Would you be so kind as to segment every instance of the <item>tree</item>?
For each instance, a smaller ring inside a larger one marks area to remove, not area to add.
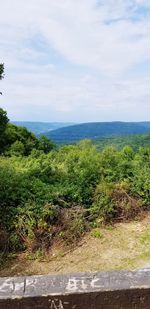
[[[42,136],[39,138],[39,142],[38,149],[43,151],[44,153],[48,153],[52,150],[55,149],[56,145],[52,142],[54,141],[49,140],[46,136]]]
[[[9,153],[12,155],[17,155],[17,156],[21,155],[23,156],[25,152],[25,148],[23,143],[21,141],[17,140],[10,146]]]
[[[7,116],[7,112],[1,108],[0,109],[0,136],[2,133],[6,128],[6,126],[9,120]]]
[[[13,144],[17,141],[22,143],[24,147],[24,153],[21,154],[28,155],[29,155],[34,148],[37,148],[38,142],[38,140],[33,133],[27,130],[26,128],[17,126],[10,123],[8,123],[5,132],[5,151],[6,149],[7,153],[9,153],[13,152],[11,150],[13,149],[17,147],[18,148],[18,143],[14,145]],[[21,151],[23,151],[23,147],[21,146]],[[20,146],[21,144],[19,142],[19,144]],[[13,148],[11,149],[11,145]]]
[[[7,116],[7,112],[5,111],[1,108],[0,109],[0,151],[2,146],[1,143],[3,139],[3,134],[6,128],[7,124],[9,120]],[[0,64],[0,81],[4,76],[3,77],[4,72],[4,64]],[[2,94],[1,91],[0,94]]]
[[[0,81],[4,76],[4,64],[0,64]]]
[[[2,153],[5,145],[5,133],[7,126],[7,122],[8,124],[9,120],[7,116],[7,112],[1,108],[0,109],[0,153]]]
[[[4,64],[0,64],[0,81],[4,76]],[[2,95],[2,92],[0,92],[0,95]]]

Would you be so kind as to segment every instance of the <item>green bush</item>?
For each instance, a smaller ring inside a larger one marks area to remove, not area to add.
[[[91,206],[90,211],[92,220],[94,220],[99,217],[101,217],[105,219],[108,219],[114,216],[115,210],[115,205],[112,199],[112,195],[114,187],[113,183],[103,182],[99,184],[98,184],[96,188],[93,200],[92,208]]]
[[[138,214],[141,210],[149,207],[150,203],[150,148],[141,148],[138,152],[133,152],[132,148],[126,147],[119,151],[112,147],[108,147],[99,153],[94,146],[88,141],[83,141],[75,145],[64,146],[61,148],[52,150],[48,153],[44,153],[42,147],[36,148],[29,147],[34,145],[34,139],[30,139],[27,132],[27,138],[24,143],[21,139],[15,140],[16,130],[10,126],[12,144],[9,149],[9,155],[0,156],[0,235],[5,235],[6,241],[6,249],[15,251],[27,248],[32,252],[46,250],[53,243],[54,239],[59,238],[69,244],[77,241],[90,226],[96,228],[105,222],[116,220],[122,220],[131,218]],[[0,247],[4,249],[4,244],[0,236]],[[48,142],[42,139],[41,143],[46,143]],[[25,139],[26,131],[23,131]]]

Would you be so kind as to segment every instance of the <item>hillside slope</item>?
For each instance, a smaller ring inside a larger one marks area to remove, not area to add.
[[[126,122],[103,122],[99,123],[85,123],[71,126],[62,128],[49,132],[45,132],[44,135],[45,135],[50,139],[54,140],[56,143],[61,144],[67,144],[76,142],[82,139],[93,139],[101,137],[119,135],[140,134],[148,132],[150,132],[150,123],[146,122],[146,124],[144,127],[144,122],[142,123]]]
[[[25,127],[32,132],[37,135],[38,134],[40,134],[46,131],[49,131],[54,130],[60,128],[62,128],[66,126],[72,125],[72,123],[55,122],[43,122],[21,121],[12,121],[10,122],[18,126]]]
[[[107,146],[113,146],[119,150],[126,146],[131,146],[135,151],[139,149],[141,147],[150,147],[150,133],[144,133],[146,134],[142,134],[136,135],[138,134],[124,136],[120,136],[106,137],[95,139],[92,140],[94,145],[95,145],[98,150],[102,150]]]

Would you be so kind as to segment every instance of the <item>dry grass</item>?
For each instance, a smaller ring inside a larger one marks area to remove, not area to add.
[[[95,271],[118,269],[133,269],[150,267],[150,212],[147,212],[145,217],[139,220],[125,223],[117,223],[113,226],[108,226],[95,231],[86,235],[74,250],[69,250],[57,244],[45,258],[42,262],[39,255],[36,260],[28,260],[23,253],[13,260],[8,262],[4,268],[0,270],[0,276],[28,275],[35,274],[65,273],[72,272]]]

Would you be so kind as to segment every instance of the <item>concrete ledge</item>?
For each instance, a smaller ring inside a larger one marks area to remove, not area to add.
[[[134,272],[120,271],[96,273],[71,274],[62,276],[40,276],[24,277],[4,278],[0,278],[0,309],[48,309],[107,309],[115,308],[114,309],[150,309],[150,269],[145,269]]]

